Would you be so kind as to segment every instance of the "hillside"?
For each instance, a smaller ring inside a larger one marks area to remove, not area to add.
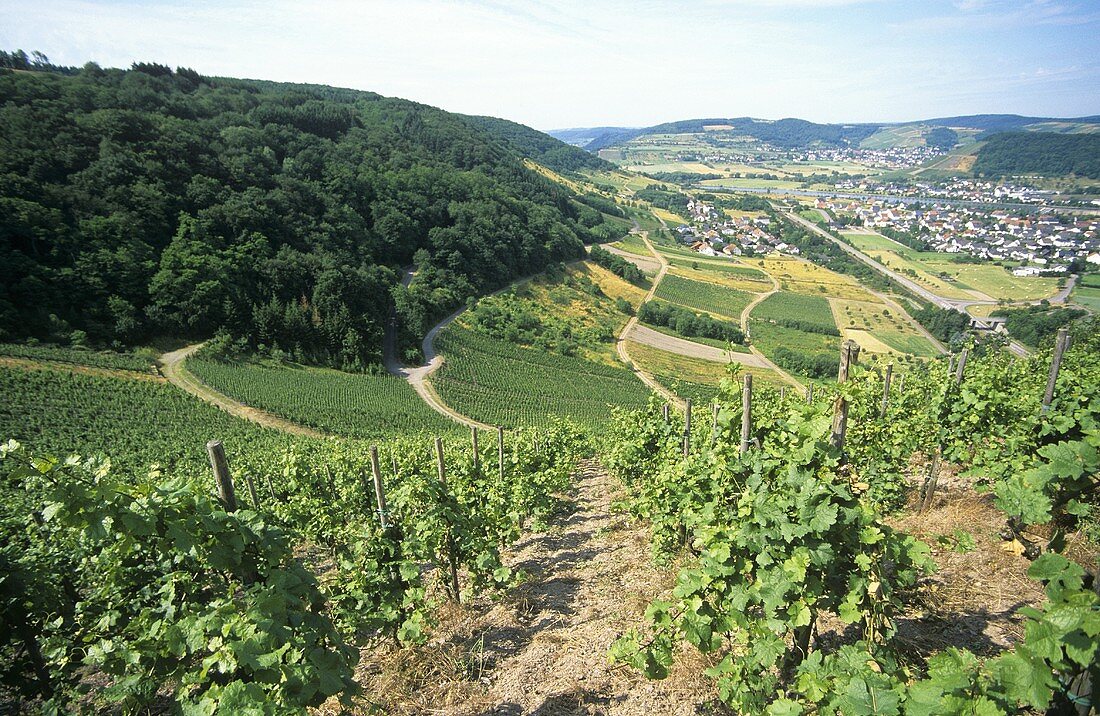
[[[593,152],[620,145],[647,135],[721,132],[733,136],[749,137],[783,149],[856,146],[866,142],[877,148],[883,148],[921,143],[949,148],[959,141],[958,135],[952,136],[949,132],[957,129],[972,130],[969,134],[1021,130],[1052,132],[1075,132],[1096,131],[1100,126],[1100,117],[1058,118],[987,114],[939,118],[899,123],[867,123],[821,124],[799,119],[762,120],[747,117],[694,119],[675,121],[642,128],[604,127],[587,129],[579,128],[549,131],[550,135]]]
[[[1005,132],[991,135],[978,152],[973,172],[978,175],[994,177],[1027,174],[1034,174],[1046,176],[1074,176],[1100,179],[1100,134],[1069,134],[1026,132]]]
[[[206,337],[222,332],[251,349],[276,347],[300,359],[352,368],[378,360],[384,323],[395,304],[409,343],[434,319],[465,301],[553,263],[581,256],[592,222],[581,223],[572,192],[523,165],[527,155],[560,166],[592,166],[600,161],[541,134],[509,122],[461,116],[400,99],[330,87],[206,77],[188,69],[136,63],[131,70],[103,69],[91,62],[79,71],[45,66],[34,72],[0,72],[0,276],[0,340],[35,338],[63,343],[130,344],[161,334]],[[417,266],[418,279],[408,291],[399,286],[400,268]]]

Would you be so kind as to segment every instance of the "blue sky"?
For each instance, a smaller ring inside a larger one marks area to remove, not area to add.
[[[122,68],[137,60],[192,67],[205,74],[331,84],[408,98],[454,111],[505,117],[542,129],[605,125],[641,126],[677,119],[719,116],[798,117],[819,121],[900,121],[957,114],[1006,113],[1053,116],[1100,115],[1100,0],[684,0],[357,0],[223,0],[219,2],[91,0],[0,1],[0,48],[44,51],[55,63],[80,65],[89,60]]]

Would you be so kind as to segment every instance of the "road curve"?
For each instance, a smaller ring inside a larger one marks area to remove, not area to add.
[[[161,355],[157,360],[157,364],[165,379],[182,390],[233,415],[260,425],[291,434],[317,438],[327,437],[325,433],[316,430],[285,419],[271,413],[245,405],[217,391],[194,376],[184,365],[185,360],[201,348],[206,343],[197,343]]]
[[[686,402],[674,394],[658,382],[655,377],[643,370],[630,358],[627,348],[627,337],[638,324],[637,315],[630,317],[617,338],[616,345],[616,351],[621,361],[632,369],[639,379],[651,389],[667,401],[682,408],[686,406]],[[635,231],[659,263],[659,270],[652,280],[651,286],[642,303],[652,300],[659,286],[660,282],[668,271],[668,262],[653,247],[648,238],[647,232],[641,231]]]
[[[629,336],[629,340],[683,356],[721,363],[735,362],[750,367],[763,369],[768,367],[757,355],[727,350],[662,333],[644,325],[637,325]]]
[[[761,351],[752,345],[749,324],[749,318],[752,310],[770,296],[778,292],[781,287],[779,281],[761,266],[760,270],[771,280],[773,286],[771,290],[759,295],[744,308],[740,316],[740,323],[742,331],[748,343],[749,351],[760,360],[762,367],[773,371],[787,382],[801,390],[806,388],[800,382],[773,362]]]

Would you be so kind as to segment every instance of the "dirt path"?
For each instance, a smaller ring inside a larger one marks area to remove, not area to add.
[[[629,340],[680,355],[724,364],[732,361],[750,367],[764,369],[768,367],[760,357],[752,354],[726,350],[659,332],[645,325],[638,325],[630,335]]]
[[[693,651],[687,651],[667,680],[650,682],[630,667],[608,663],[608,649],[620,634],[640,624],[646,605],[672,586],[672,572],[651,566],[647,529],[610,512],[614,484],[596,461],[583,461],[578,468],[574,506],[553,520],[549,530],[522,538],[505,557],[510,566],[529,573],[529,581],[489,608],[465,607],[443,626],[451,629],[436,646],[437,653],[463,653],[472,665],[463,678],[433,679],[423,684],[405,684],[408,702],[385,705],[387,712],[449,714],[454,716],[604,714],[615,716],[655,716],[695,714],[716,695],[701,673],[705,667]]]
[[[327,437],[324,433],[285,419],[268,412],[245,405],[215,390],[201,381],[186,369],[184,362],[205,344],[199,343],[163,354],[156,362],[162,374],[170,383],[206,402],[215,405],[228,413],[266,427],[297,435],[318,438]]]
[[[775,364],[764,354],[751,343],[751,334],[749,324],[750,315],[753,309],[769,297],[780,291],[781,285],[777,279],[761,267],[759,268],[749,266],[766,274],[772,283],[772,289],[767,292],[760,294],[744,308],[740,316],[740,325],[745,338],[750,341],[748,346],[751,353],[760,363],[760,367],[771,370],[781,377],[784,381],[801,390],[806,389],[799,381]]]
[[[660,262],[651,258],[632,253],[616,247],[610,244],[603,244],[601,247],[613,254],[617,255],[632,263],[645,272],[659,272],[661,266]]]
[[[627,348],[627,338],[639,323],[636,315],[629,319],[617,338],[616,349],[619,358],[630,367],[642,382],[667,401],[678,406],[684,407],[687,403],[674,394],[658,382],[655,377],[643,370],[630,358]],[[648,238],[647,232],[637,231],[638,235],[656,260],[659,262],[660,268],[653,278],[650,289],[642,301],[643,304],[653,299],[661,281],[669,270],[669,265],[666,259],[653,247]]]
[[[41,370],[51,370],[102,377],[117,378],[162,383],[166,382],[164,378],[151,372],[143,372],[123,369],[98,367],[60,361],[0,356],[0,367],[4,367],[28,371]]]

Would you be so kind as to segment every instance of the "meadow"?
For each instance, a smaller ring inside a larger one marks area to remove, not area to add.
[[[744,263],[760,268],[778,280],[783,290],[823,297],[875,301],[875,297],[854,278],[837,273],[808,261],[796,257],[773,254],[763,258],[742,259]]]
[[[437,339],[437,347],[445,357],[443,365],[430,381],[445,403],[461,413],[484,423],[509,427],[545,425],[547,415],[570,419],[585,427],[598,431],[603,429],[611,406],[639,407],[645,404],[650,394],[648,389],[629,369],[519,346],[483,335],[460,325],[451,324]]]
[[[192,359],[185,365],[195,376],[216,390],[246,405],[262,409],[297,423],[336,435],[359,438],[380,439],[418,432],[429,432],[439,435],[456,432],[458,425],[430,408],[403,378],[386,374],[378,375],[354,374],[334,370],[284,365],[268,365]]]
[[[737,320],[743,310],[753,299],[752,294],[717,284],[691,280],[675,274],[667,274],[659,285],[656,296],[680,305]]]

